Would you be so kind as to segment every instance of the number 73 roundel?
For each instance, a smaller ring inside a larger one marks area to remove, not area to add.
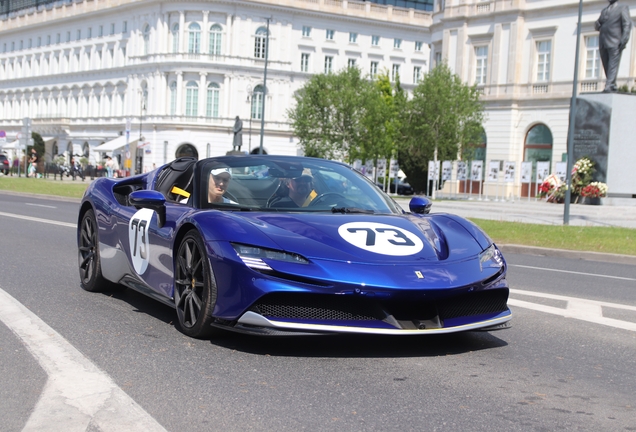
[[[413,233],[404,229],[394,226],[385,224],[368,222],[351,222],[340,226],[338,230],[340,236],[349,243],[360,248],[374,253],[393,256],[406,256],[415,254],[421,251],[423,247],[423,242]]]
[[[148,232],[151,220],[155,211],[148,209],[141,209],[132,216],[129,223],[129,237],[130,253],[134,269],[140,275],[146,271],[149,261],[149,239]]]

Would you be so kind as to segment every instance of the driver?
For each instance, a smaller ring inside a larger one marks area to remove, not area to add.
[[[220,168],[212,169],[209,176],[208,195],[208,203],[224,203],[237,204],[237,203],[223,196],[226,191],[232,176],[232,173],[228,167],[222,167]]]
[[[311,201],[318,195],[313,189],[313,176],[306,174],[304,174],[298,177],[288,179],[287,184],[289,192],[288,195],[275,202],[275,207],[292,208],[299,208],[308,206]]]

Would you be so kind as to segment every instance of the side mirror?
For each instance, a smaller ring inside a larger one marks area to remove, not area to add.
[[[158,227],[160,228],[164,226],[166,217],[166,213],[165,204],[166,200],[163,194],[157,191],[151,190],[139,190],[131,193],[128,198],[129,203],[137,209],[146,208],[153,210],[157,213],[158,219]]]
[[[409,204],[409,208],[412,213],[419,214],[428,214],[430,211],[432,205],[432,201],[425,197],[421,197],[417,196],[412,198]]]

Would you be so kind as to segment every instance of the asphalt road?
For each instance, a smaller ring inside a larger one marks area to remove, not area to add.
[[[259,338],[229,333],[210,341],[192,340],[173,327],[174,310],[131,291],[95,295],[79,288],[75,234],[77,203],[0,195],[0,294],[9,295],[0,302],[0,311],[14,301],[38,318],[12,320],[10,325],[40,323],[43,336],[34,331],[20,337],[0,319],[0,414],[2,431],[19,431],[44,418],[41,410],[64,395],[71,406],[98,396],[74,396],[79,385],[64,388],[65,382],[88,375],[80,384],[90,387],[103,378],[120,403],[112,411],[89,417],[88,423],[73,419],[63,422],[44,421],[37,430],[73,431],[142,430],[196,431],[343,430],[515,431],[544,430],[618,431],[636,428],[636,266],[507,253],[513,317],[511,329],[489,333],[478,332],[415,338],[353,337]],[[44,361],[36,345],[50,339],[56,341],[54,358],[63,360],[54,367]],[[139,420],[133,426],[121,427],[122,418]]]

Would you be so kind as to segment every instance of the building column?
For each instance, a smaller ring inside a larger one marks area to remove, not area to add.
[[[198,100],[198,114],[202,117],[206,115],[206,107],[207,85],[207,72],[200,72],[200,79],[199,88],[200,88]]]
[[[183,71],[176,71],[177,78],[177,82],[176,109],[176,116],[182,116],[184,115],[182,107],[183,105],[182,101],[183,97]]]
[[[183,47],[186,47],[184,34],[185,36],[185,15],[184,13],[180,11],[179,14],[179,53],[183,53],[187,50]]]
[[[208,19],[209,11],[203,11],[203,18],[201,36],[201,54],[205,54],[209,53],[209,24]]]

